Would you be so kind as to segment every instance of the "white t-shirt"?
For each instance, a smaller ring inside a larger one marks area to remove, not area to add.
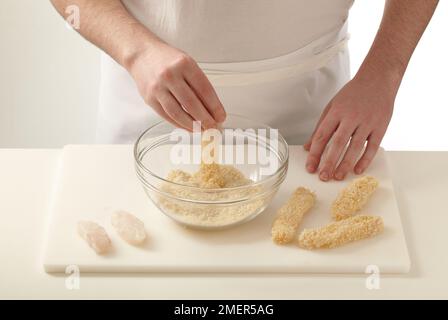
[[[123,0],[124,4],[131,14],[162,39],[172,45],[183,50],[200,62],[235,62],[267,59],[283,55],[296,50],[325,34],[342,26],[346,19],[353,0]]]

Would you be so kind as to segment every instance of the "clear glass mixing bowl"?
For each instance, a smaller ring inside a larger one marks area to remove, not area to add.
[[[267,126],[241,116],[229,114],[222,126],[223,139],[220,163],[233,166],[252,180],[250,184],[224,188],[201,188],[181,181],[171,182],[166,178],[172,170],[178,169],[191,174],[198,171],[201,161],[193,161],[194,145],[200,145],[200,137],[199,143],[193,144],[195,137],[197,142],[198,132],[196,134],[175,128],[167,122],[161,122],[147,129],[136,142],[134,148],[135,168],[145,192],[155,205],[165,214],[177,222],[190,227],[205,229],[219,229],[237,225],[251,220],[265,210],[278,190],[286,175],[288,166],[288,146],[283,137]],[[183,158],[179,158],[179,150],[188,151],[183,154]],[[180,142],[179,135],[184,139]]]

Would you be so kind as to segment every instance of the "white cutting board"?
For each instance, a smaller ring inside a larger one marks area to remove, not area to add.
[[[300,146],[291,146],[288,176],[270,206],[255,219],[243,225],[222,231],[203,231],[188,229],[174,222],[159,211],[146,196],[135,173],[133,159],[132,146],[94,146],[72,145],[64,148],[53,196],[50,222],[44,258],[44,267],[47,272],[65,272],[67,265],[77,265],[81,272],[255,272],[330,273],[365,273],[367,267],[373,265],[378,267],[381,273],[406,273],[411,266],[385,154],[381,149],[367,173],[379,178],[380,186],[363,212],[382,216],[385,224],[385,231],[377,237],[329,250],[308,251],[298,248],[294,243],[283,247],[273,244],[270,235],[271,225],[275,212],[297,186],[303,185],[316,191],[318,202],[311,212],[306,215],[300,229],[319,226],[331,222],[329,208],[336,195],[348,182],[322,182],[314,175],[306,173],[304,166],[306,154]],[[110,215],[116,209],[123,209],[133,213],[145,223],[149,239],[143,247],[133,247],[120,239],[110,224]],[[93,220],[105,227],[113,243],[113,251],[105,256],[97,256],[78,235],[76,231],[77,222],[82,219]]]

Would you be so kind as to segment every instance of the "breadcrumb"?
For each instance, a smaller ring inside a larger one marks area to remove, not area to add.
[[[198,171],[192,174],[179,170],[173,170],[168,174],[167,180],[181,184],[182,185],[162,184],[161,190],[183,200],[176,200],[171,197],[159,196],[157,203],[167,213],[174,216],[179,220],[189,225],[208,227],[220,227],[230,225],[249,218],[266,207],[273,195],[269,193],[259,197],[254,197],[262,191],[261,186],[253,186],[254,181],[248,178],[236,168],[230,165],[223,165],[218,163],[221,145],[219,139],[206,140],[203,135],[201,142],[201,163]],[[195,201],[229,201],[245,199],[249,199],[236,204],[218,205],[203,203],[195,203]],[[243,187],[236,190],[206,190],[239,187]],[[199,190],[187,186],[198,187],[205,190]],[[211,156],[211,161],[207,161],[207,156]],[[208,150],[204,150],[208,146]]]
[[[211,139],[206,139],[204,135],[213,129],[207,129],[201,136],[201,159],[200,170],[194,174],[193,179],[200,182],[200,187],[207,188],[225,188],[226,182],[225,175],[221,171],[221,167],[218,163],[218,157],[220,146],[221,146],[219,141],[212,137],[208,137]],[[210,149],[208,155],[206,152],[206,148]]]
[[[309,211],[315,205],[315,194],[309,190],[303,187],[299,187],[294,192],[287,202],[278,210],[277,216],[273,223],[272,230],[271,232],[273,241],[278,244],[285,244],[291,242],[294,238],[300,223],[305,213]]]
[[[208,164],[201,163],[199,170],[195,173],[193,175],[190,179],[197,184],[200,188],[227,188],[240,186],[253,183],[253,181],[245,177],[242,172],[232,166],[228,165],[221,165],[216,163]]]
[[[240,199],[245,197],[249,198],[260,193],[260,186],[252,186],[254,181],[245,177],[243,173],[236,168],[230,165],[208,164],[210,165],[201,165],[198,172],[190,174],[181,170],[173,170],[167,175],[167,180],[185,185],[185,186],[177,186],[166,184],[161,185],[161,190],[182,199],[205,201],[230,201]],[[166,212],[176,216],[180,220],[190,225],[207,226],[225,226],[243,220],[260,211],[269,203],[271,196],[267,196],[259,198],[239,204],[222,206],[190,203],[187,201],[179,201],[161,195],[158,200],[158,205]],[[221,188],[229,188],[243,186],[247,186],[247,188],[222,192],[209,192],[191,189],[186,186],[200,187],[205,189],[210,188],[217,188],[209,178],[210,168],[213,165],[216,174],[219,178]]]
[[[180,170],[176,170],[171,170],[168,174],[166,179],[169,181],[181,184],[188,184],[191,182],[192,176],[187,172]]]
[[[298,242],[299,246],[305,249],[334,248],[351,242],[375,236],[383,231],[384,227],[382,218],[378,216],[360,215],[335,222],[323,227],[314,229],[306,229],[299,235]]]
[[[366,176],[355,179],[349,185],[340,192],[338,196],[333,203],[331,209],[333,218],[336,220],[341,220],[349,217],[353,215],[357,212],[361,210],[368,201],[373,193],[377,188],[379,184],[377,179],[371,176]]]
[[[225,178],[221,172],[219,164],[215,163],[207,164],[201,163],[199,171],[194,174],[193,178],[200,183],[200,186],[204,188],[223,188],[225,185]]]

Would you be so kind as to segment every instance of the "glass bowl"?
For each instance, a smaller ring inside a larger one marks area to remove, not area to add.
[[[136,172],[145,192],[151,200],[163,213],[177,222],[189,227],[204,229],[220,229],[241,224],[251,220],[265,210],[283,182],[287,173],[289,156],[287,143],[278,131],[247,118],[236,115],[229,114],[222,126],[220,133],[219,158],[219,176],[226,182],[225,187],[200,187],[189,180],[201,167],[201,143],[200,130],[193,132],[175,128],[164,120],[145,130],[135,143],[134,154]]]

